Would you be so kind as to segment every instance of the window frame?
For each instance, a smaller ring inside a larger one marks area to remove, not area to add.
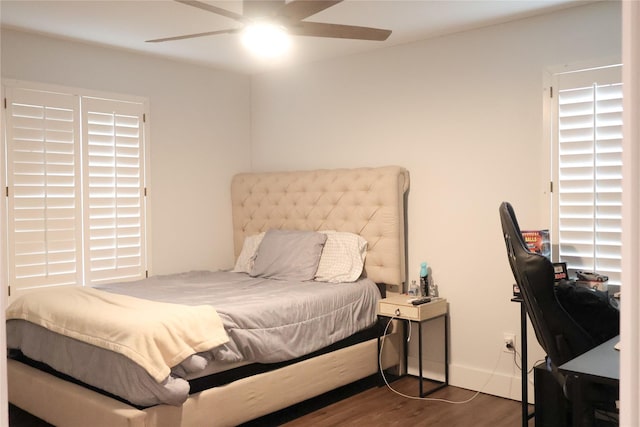
[[[79,242],[81,250],[77,262],[80,266],[79,281],[73,285],[86,286],[91,284],[88,280],[89,276],[85,243],[88,225],[86,224],[87,214],[84,206],[87,198],[85,185],[88,174],[87,163],[84,158],[86,152],[84,115],[82,103],[82,98],[93,98],[128,103],[138,104],[141,110],[143,119],[139,124],[140,134],[140,151],[141,207],[142,226],[143,232],[141,243],[141,276],[127,279],[114,279],[114,281],[135,280],[150,274],[151,254],[149,250],[151,241],[150,176],[150,135],[149,102],[147,98],[133,95],[100,91],[57,85],[11,79],[2,79],[2,97],[3,101],[2,120],[4,130],[2,136],[0,159],[0,166],[2,190],[5,195],[2,205],[2,237],[1,242],[4,249],[4,254],[1,259],[5,273],[3,278],[6,282],[10,297],[23,292],[38,288],[44,285],[26,286],[15,286],[8,264],[11,257],[8,234],[9,230],[9,166],[7,130],[8,117],[7,92],[16,89],[21,89],[69,94],[77,98],[77,116],[78,139],[76,147],[79,152],[80,163],[79,164],[81,180],[74,184],[79,197],[80,211],[80,218],[75,220],[80,222]]]
[[[544,183],[545,187],[544,192],[547,196],[547,204],[544,208],[546,213],[549,217],[552,243],[552,261],[557,262],[565,262],[560,257],[558,234],[559,210],[557,200],[559,188],[558,183],[558,166],[557,161],[559,154],[558,130],[556,129],[558,109],[558,98],[559,94],[557,80],[558,75],[573,73],[588,70],[598,70],[615,67],[621,68],[620,59],[612,57],[600,60],[548,68],[544,74],[543,130],[545,136],[543,153],[545,160],[546,170],[549,171],[548,180]],[[619,288],[620,284],[616,279],[608,284]],[[620,83],[622,82],[620,73]]]

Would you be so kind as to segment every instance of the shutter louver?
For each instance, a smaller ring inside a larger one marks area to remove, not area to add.
[[[559,83],[557,129],[558,152],[556,201],[558,211],[557,236],[560,261],[566,262],[570,269],[593,271],[609,276],[609,284],[620,284],[621,259],[622,189],[622,85],[616,76],[616,69],[592,70],[586,77],[592,79],[588,85],[578,81],[585,76],[562,76]],[[613,81],[610,76],[602,77],[605,73],[614,74]]]
[[[146,269],[144,249],[145,232],[144,223],[145,203],[144,199],[143,126],[142,116],[144,111],[143,104],[84,97],[83,102],[86,177],[85,186],[85,216],[88,226],[88,231],[85,237],[85,263],[87,270],[87,283],[94,284],[106,281],[123,280],[143,277]]]
[[[46,285],[65,285],[79,283],[81,275],[81,216],[78,185],[80,181],[79,152],[76,145],[79,135],[77,97],[71,95],[16,88],[7,88],[7,180],[9,188],[8,231],[10,284],[18,289]]]

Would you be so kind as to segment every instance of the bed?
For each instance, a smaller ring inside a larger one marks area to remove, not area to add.
[[[322,345],[326,352],[312,347],[301,352],[310,354],[286,354],[264,362],[285,361],[282,365],[244,377],[235,378],[215,387],[205,386],[178,404],[162,403],[147,407],[132,404],[100,393],[69,380],[58,377],[17,360],[8,359],[9,402],[57,426],[232,426],[251,420],[371,375],[377,371],[377,338],[371,338],[354,344],[334,347]],[[366,239],[367,251],[364,263],[364,280],[383,286],[390,292],[401,291],[405,278],[404,202],[408,184],[408,172],[400,167],[371,168],[240,174],[233,178],[231,186],[235,254],[238,258],[236,270],[250,239],[263,233],[272,239],[276,231],[295,232],[329,230],[352,233]],[[401,346],[394,334],[389,340],[382,359],[385,367],[398,365]],[[129,292],[115,285],[108,290],[115,295]],[[216,272],[223,275],[243,273]],[[221,318],[227,315],[221,307]],[[340,322],[347,323],[344,316]]]

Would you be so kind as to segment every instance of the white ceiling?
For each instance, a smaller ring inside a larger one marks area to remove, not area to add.
[[[227,34],[160,43],[145,43],[150,39],[234,28],[241,24],[228,18],[169,0],[79,0],[69,1],[47,0],[0,0],[0,21],[3,27],[33,32],[181,60],[242,73],[253,74],[284,65],[303,63],[378,49],[512,20],[583,4],[586,0],[447,0],[346,0],[306,19],[311,21],[374,27],[393,30],[391,36],[383,42],[295,36],[292,52],[285,60],[267,62],[253,58],[241,47],[238,34]],[[206,1],[211,4],[242,14],[242,2],[238,0]]]

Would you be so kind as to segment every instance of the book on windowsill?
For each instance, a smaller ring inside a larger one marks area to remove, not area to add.
[[[551,251],[551,247],[549,234],[549,230],[525,230],[520,232],[521,233],[529,251],[535,253],[542,255],[550,259]]]

